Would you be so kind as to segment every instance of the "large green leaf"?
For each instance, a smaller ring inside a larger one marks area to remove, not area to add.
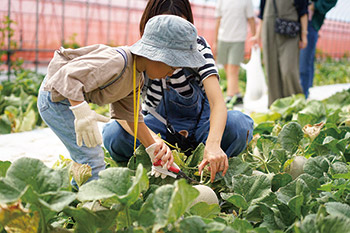
[[[190,216],[180,221],[180,232],[185,233],[200,233],[205,232],[206,224],[202,219],[201,217],[197,216]]]
[[[63,173],[59,170],[55,170],[47,167],[41,160],[30,158],[21,158],[13,162],[13,163],[8,170],[5,178],[7,183],[13,187],[20,191],[24,190],[28,185],[32,187],[35,192],[39,194],[49,192],[54,192],[67,187],[66,178],[69,175]]]
[[[139,216],[139,224],[142,226],[148,227],[152,226],[154,232],[164,227],[169,223],[172,223],[176,221],[183,215],[194,199],[198,196],[199,192],[185,181],[186,180],[181,179],[176,181],[173,185],[164,185],[160,187],[152,194],[151,194],[142,207]]]
[[[100,233],[115,232],[113,231],[107,231],[113,225],[118,214],[118,211],[113,209],[109,210],[103,210],[94,212],[86,208],[78,208],[66,207],[64,210],[65,213],[73,217],[76,223],[74,232],[79,233]]]
[[[300,113],[313,116],[313,120],[307,124],[313,124],[318,123],[323,120],[325,119],[326,113],[326,109],[324,104],[320,101],[315,100],[311,100],[310,102],[309,100],[306,106],[306,107],[299,112]]]
[[[340,118],[339,114],[341,111],[342,110],[338,109],[334,111],[330,111],[327,116],[327,121],[326,121],[327,123],[338,124],[340,123],[340,120],[341,116]]]
[[[221,197],[225,200],[231,203],[235,206],[244,210],[248,209],[249,205],[243,196],[239,194],[229,194],[221,193]]]
[[[252,170],[249,163],[243,161],[241,158],[237,157],[233,157],[228,160],[229,164],[229,167],[224,177],[223,177],[225,184],[228,188],[232,190],[233,189],[232,184],[232,178],[233,176],[241,174],[250,175],[252,174]]]
[[[326,158],[323,156],[319,156],[314,158],[309,158],[304,165],[303,170],[304,168],[304,172],[316,178],[321,182],[323,183],[325,174],[327,174],[329,170],[330,164],[330,163],[327,158]]]
[[[189,167],[194,167],[196,166],[202,161],[205,147],[206,146],[202,143],[201,142],[193,152],[191,156],[188,157],[186,164]]]
[[[262,214],[261,214],[263,217],[263,221],[260,225],[260,227],[266,227],[270,229],[271,230],[275,230],[272,232],[276,232],[276,230],[285,229],[286,227],[285,223],[283,221],[280,217],[280,212],[271,206],[264,203],[260,203],[258,204]]]
[[[12,129],[10,120],[9,119],[7,115],[6,114],[2,114],[1,116],[0,114],[0,134],[7,134],[11,133],[11,129]]]
[[[43,227],[43,231],[47,230],[48,222],[58,214],[64,207],[68,205],[76,199],[76,193],[64,191],[67,187],[68,183],[67,181],[68,173],[67,169],[61,170],[54,170],[46,167],[42,161],[30,158],[22,158],[15,161],[9,168],[5,178],[0,178],[0,203],[11,203],[20,200],[28,204],[31,211],[35,212],[40,211],[41,215],[40,221]]]
[[[236,218],[235,219],[231,225],[231,227],[235,230],[240,233],[245,233],[251,231],[249,230],[253,230],[253,227],[247,220]]]
[[[268,122],[263,122],[257,125],[254,129],[253,133],[254,135],[258,133],[258,134],[262,135],[263,134],[267,134],[269,135],[272,131],[275,125],[276,124],[272,121],[266,121]]]
[[[305,105],[305,97],[302,95],[294,95],[289,97],[278,99],[274,102],[272,104],[270,107],[271,110],[277,112],[281,114],[283,118],[291,117],[292,113],[295,113],[300,111]]]
[[[76,196],[74,193],[67,191],[58,191],[56,192],[48,192],[44,194],[39,195],[39,202],[44,206],[45,206],[51,210],[58,212],[62,210],[63,210],[63,208],[67,206],[75,200]]]
[[[280,173],[275,175],[274,175],[271,182],[271,187],[272,191],[276,192],[279,188],[283,187],[292,181],[292,176],[286,173]]]
[[[318,233],[316,226],[316,214],[309,214],[311,215],[307,215],[302,221],[294,223],[294,232],[307,233]]]
[[[235,175],[237,176],[232,177],[233,189],[234,193],[237,194],[241,195],[246,201],[249,204],[254,201],[257,201],[263,198],[271,192],[271,182],[267,175],[263,175],[257,176]]]
[[[254,203],[250,204],[248,208],[245,212],[246,219],[250,221],[259,222],[263,220],[263,214],[265,206],[271,207],[275,205],[278,201],[276,196],[275,193],[271,192],[270,193]]]
[[[22,192],[26,191],[25,190],[21,190],[23,191],[21,192],[10,184],[8,184],[4,178],[0,178],[0,204],[12,203],[13,202],[17,201],[22,196]]]
[[[347,174],[350,170],[350,166],[343,162],[334,162],[336,163],[332,163],[330,167],[331,168],[331,172],[332,176],[334,174]]]
[[[319,122],[318,118],[313,115],[302,113],[299,112],[297,115],[297,121],[301,126],[302,127],[303,127],[308,124],[312,124],[311,125],[315,124]]]
[[[137,168],[135,176],[133,176],[135,172],[127,168],[116,167],[107,169],[99,173],[100,178],[98,180],[94,180],[81,186],[81,187],[78,193],[78,199],[82,201],[95,200],[113,198],[117,199],[121,203],[127,206],[129,206],[135,202],[139,197],[141,192],[147,190],[149,184],[147,175],[145,170],[140,163]]]
[[[338,216],[335,216],[331,215],[322,219],[322,221],[317,222],[317,228],[318,228],[320,233],[340,233],[349,232],[350,220],[350,219]]]
[[[347,218],[350,220],[350,207],[348,204],[337,202],[327,202],[329,203],[325,203],[326,209],[329,214],[334,216],[338,216],[342,217]]]
[[[218,204],[212,204],[210,205],[205,202],[199,202],[192,206],[189,211],[191,215],[195,215],[200,216],[204,218],[212,218],[216,216],[220,213],[220,208]]]
[[[299,144],[302,139],[304,135],[304,134],[301,127],[298,123],[294,122],[290,122],[283,126],[283,127],[279,135],[278,134],[278,139],[284,149],[292,153],[293,155],[298,148]]]
[[[345,105],[349,104],[350,98],[350,94],[348,90],[343,90],[345,91],[339,92],[322,101],[326,105],[327,109],[330,109],[335,110],[340,108]]]
[[[218,221],[213,221],[209,223],[208,223],[206,227],[206,231],[204,232],[213,233],[235,233],[238,231],[236,231],[232,228],[228,226],[227,227],[224,223],[216,222]]]
[[[152,166],[152,163],[146,151],[144,146],[142,144],[136,149],[135,154],[135,155],[131,157],[127,165],[128,168],[132,170],[136,170],[138,165],[140,164],[148,171],[150,171]]]
[[[68,171],[54,170],[49,168],[40,160],[29,158],[20,158],[11,165],[7,171],[5,178],[1,178],[0,181],[0,203],[6,203],[15,201],[22,198],[31,203],[31,199],[38,204],[38,200],[47,207],[53,209],[53,210],[62,209],[62,204],[68,204],[75,199],[75,193],[63,192],[59,190],[67,188],[67,183]],[[65,200],[64,202],[60,203],[58,202]]]
[[[11,165],[11,162],[9,161],[0,161],[0,177],[5,177],[6,173],[8,169]]]
[[[292,199],[299,195],[303,196],[304,198],[304,203],[312,198],[311,194],[312,195],[317,193],[317,189],[321,186],[320,185],[317,179],[308,174],[302,174],[295,179],[295,180],[283,187],[279,189],[276,193],[279,200],[283,203],[288,205],[288,204],[291,200]]]
[[[294,214],[300,218],[301,218],[302,212],[301,214],[301,209],[304,202],[304,197],[301,195],[297,195],[295,196],[289,200],[288,205],[290,209],[294,212]]]

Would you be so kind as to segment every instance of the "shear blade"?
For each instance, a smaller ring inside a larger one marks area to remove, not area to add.
[[[156,166],[155,165],[153,169],[158,172],[161,173],[165,174],[174,178],[177,178],[177,175],[171,172],[170,172],[166,169],[161,168],[161,167]]]

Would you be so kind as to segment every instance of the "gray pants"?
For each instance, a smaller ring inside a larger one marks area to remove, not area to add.
[[[263,20],[262,31],[263,57],[264,62],[267,75],[269,95],[268,93],[269,101],[269,107],[276,99],[287,97],[296,94],[303,93],[299,77],[299,37],[292,38],[275,33],[274,28],[275,16],[272,1],[266,1]],[[295,8],[293,0],[277,0],[276,3],[278,7],[280,15],[290,15],[291,19],[297,20],[298,16]],[[289,11],[284,14],[280,11]]]

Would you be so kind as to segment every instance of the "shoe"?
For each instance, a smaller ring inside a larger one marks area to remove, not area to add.
[[[234,105],[243,104],[243,96],[239,93],[235,95],[236,99]]]
[[[233,96],[227,96],[225,99],[226,106],[227,105],[234,105],[243,104],[243,98],[241,94],[239,93]]]

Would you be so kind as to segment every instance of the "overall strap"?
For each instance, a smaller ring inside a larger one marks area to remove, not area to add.
[[[122,70],[118,76],[108,83],[104,85],[99,87],[100,90],[102,90],[116,82],[124,73],[127,66],[128,60],[127,54],[126,53],[123,49],[119,48],[116,48],[116,51],[121,54],[124,60],[124,66]]]
[[[185,67],[187,68],[183,68],[184,73],[186,77],[190,79],[190,83],[194,84],[192,85],[198,85],[196,84],[195,83],[195,78],[198,74],[199,73],[192,68]],[[198,124],[204,108],[205,100],[205,95],[203,95],[201,106],[201,109],[199,115],[198,115],[195,127],[197,127]]]
[[[169,123],[167,114],[168,112],[166,106],[166,104],[164,100],[165,92],[164,94],[164,89],[163,85],[166,85],[165,79],[162,79],[161,82],[161,88],[163,101],[160,101],[163,103],[165,114],[165,123],[167,127],[168,131],[169,129],[172,134],[176,133],[175,132],[175,130],[171,124]]]
[[[166,125],[169,130],[173,133],[175,133],[175,131],[173,127],[169,122],[168,120],[167,113],[168,112],[166,106],[166,101],[162,101],[163,103],[165,114],[165,120],[160,114],[156,113],[159,116],[154,115],[152,112],[156,112],[154,110],[151,112],[150,113],[153,115],[164,124]],[[199,122],[204,108],[205,100],[205,96],[202,97],[201,108],[200,112],[198,115],[194,129],[196,128]],[[164,79],[162,79],[161,89],[162,91],[163,99],[164,97],[164,89],[163,84],[167,85]],[[158,119],[160,118],[164,119],[162,120]],[[195,83],[194,85],[196,85]]]

